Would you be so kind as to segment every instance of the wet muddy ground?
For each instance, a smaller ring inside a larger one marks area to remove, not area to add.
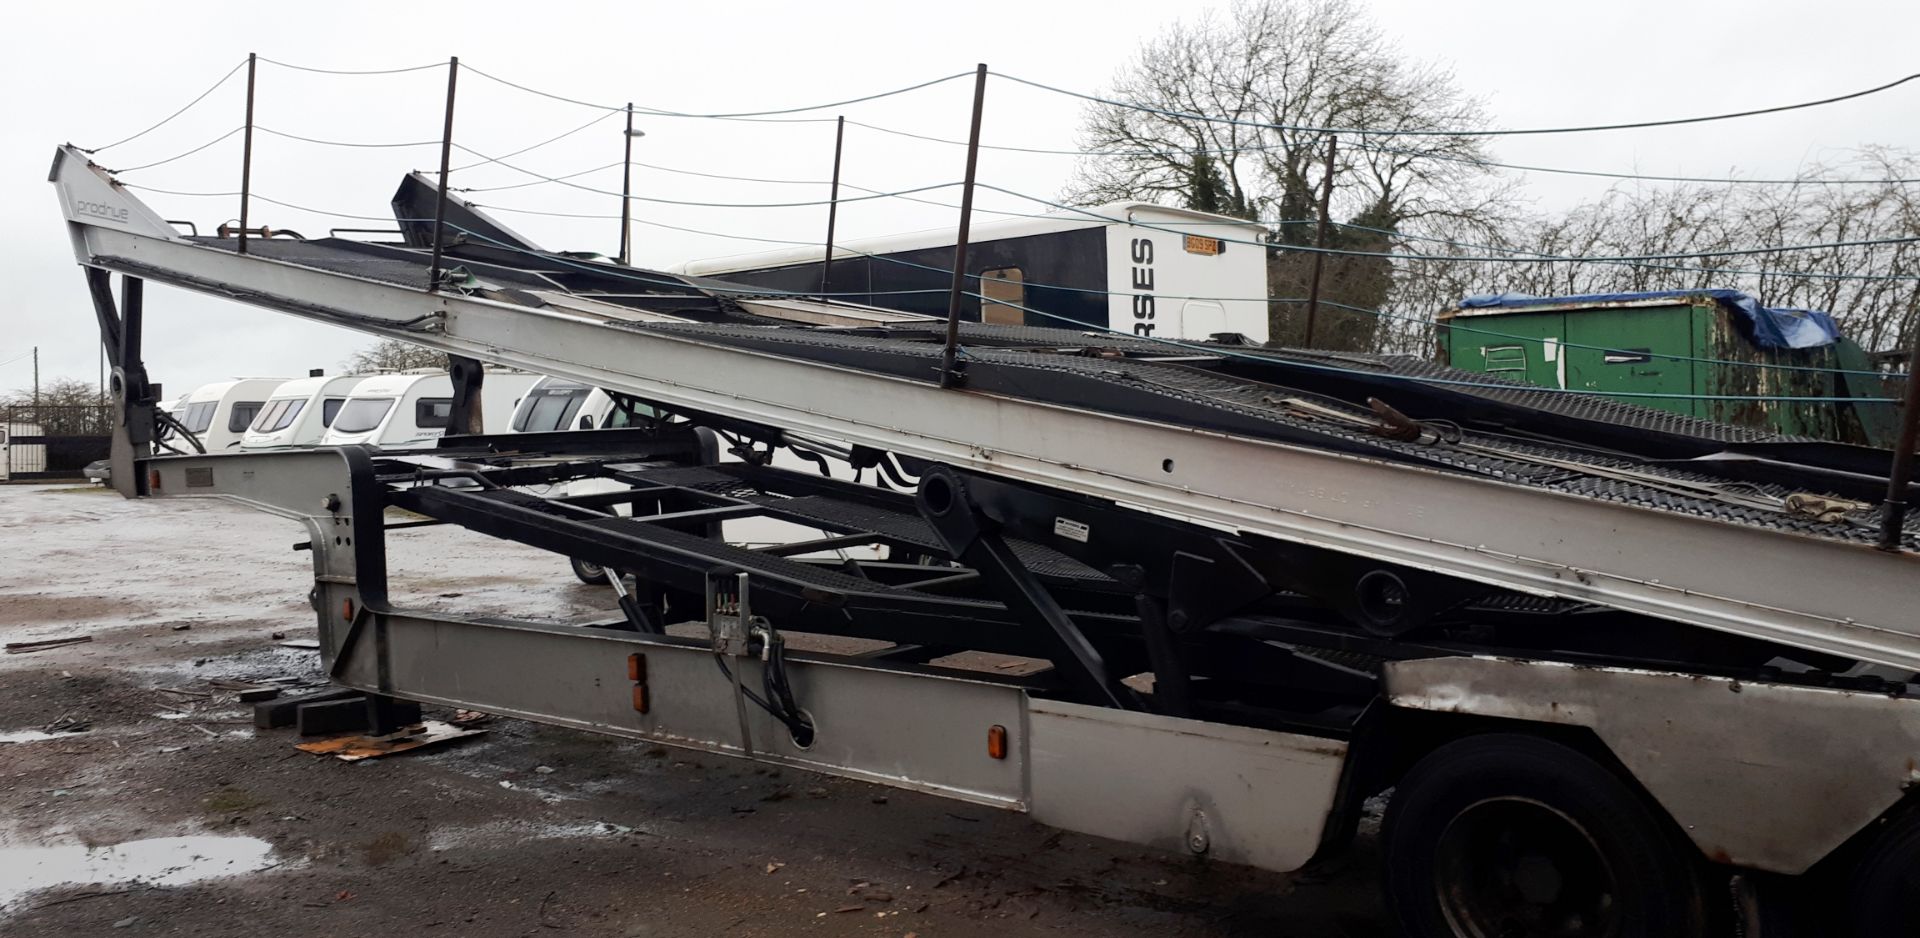
[[[292,730],[254,731],[246,708],[209,680],[320,681],[317,652],[280,646],[274,637],[312,638],[309,555],[290,550],[304,532],[288,521],[213,500],[128,502],[96,488],[0,486],[0,641],[21,642],[89,634],[91,642],[0,658],[0,935],[190,934],[200,936],[574,935],[655,938],[716,935],[1069,936],[1385,936],[1370,840],[1326,867],[1290,877],[1204,863],[1047,828],[1019,816],[891,789],[496,717],[484,735],[438,748],[351,764],[298,751]],[[483,613],[563,618],[612,608],[609,595],[576,582],[558,558],[448,530],[426,528],[391,533],[396,600]]]

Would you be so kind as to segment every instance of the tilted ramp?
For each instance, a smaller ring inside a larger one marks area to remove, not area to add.
[[[425,250],[344,240],[252,240],[243,255],[231,240],[184,236],[72,147],[59,149],[52,173],[81,265],[200,291],[472,358],[599,385],[681,410],[768,426],[1103,499],[1218,528],[1323,548],[1529,593],[1567,598],[1842,656],[1920,671],[1920,559],[1874,549],[1871,517],[1825,521],[1783,509],[1787,496],[1869,490],[1874,454],[1769,442],[1763,435],[1578,396],[1551,394],[1406,360],[1205,346],[1170,348],[1070,330],[967,326],[964,385],[941,388],[939,330],[924,317],[797,297],[740,295],[720,285],[561,255],[471,232],[444,263],[455,276],[431,291]],[[1422,421],[1409,441],[1384,437],[1362,396],[1379,396]],[[1102,537],[1067,525],[1062,536]],[[1911,524],[1904,543],[1920,546]]]

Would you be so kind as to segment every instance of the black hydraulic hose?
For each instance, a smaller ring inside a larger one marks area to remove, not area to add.
[[[881,473],[896,486],[907,491],[916,491],[917,483],[906,478],[903,470],[894,461],[892,453],[886,453],[877,461],[877,466]]]
[[[193,446],[196,453],[204,455],[206,450],[196,434],[189,430],[175,417],[170,413],[156,408],[155,412],[160,422],[170,427],[178,433]],[[177,453],[185,454],[181,451],[162,442],[163,446]]]

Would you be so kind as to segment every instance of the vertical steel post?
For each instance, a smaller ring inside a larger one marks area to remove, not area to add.
[[[1907,383],[1901,407],[1901,428],[1893,455],[1878,547],[1887,551],[1900,551],[1904,521],[1908,508],[1907,498],[1915,447],[1920,431],[1920,381],[1915,378],[1915,364],[1920,361],[1920,319],[1908,326],[1913,332],[1913,343],[1907,363]]]
[[[453,55],[450,59],[439,173],[439,188],[436,204],[428,292],[437,292],[440,286],[444,236],[444,219],[448,193],[448,180],[450,169],[451,136],[453,127],[455,97],[458,69],[458,57]]]
[[[1316,228],[1315,245],[1316,249],[1310,279],[1307,315],[1305,326],[1304,347],[1313,348],[1317,313],[1320,300],[1321,283],[1329,221],[1330,197],[1333,180],[1337,136],[1329,136],[1319,206],[1319,215]]]
[[[820,290],[824,298],[830,291],[830,272],[834,248],[838,192],[840,179],[844,126],[844,116],[836,116],[836,132],[828,216],[825,243],[825,255],[823,261]]]
[[[984,96],[988,66],[982,62],[977,68],[959,223],[954,253],[947,326],[940,378],[940,387],[954,387],[958,382],[954,371],[959,331],[959,319],[966,277],[966,262]]]
[[[630,251],[631,247],[630,229],[631,217],[630,211],[631,199],[631,153],[633,136],[633,106],[630,101],[626,106],[626,117],[623,141],[624,146],[620,246],[617,261],[622,265],[630,265],[631,261]]]
[[[240,195],[241,200],[237,252],[244,255],[247,251],[247,246],[250,193],[250,176],[254,121],[255,88],[257,57],[256,53],[248,53],[247,84],[243,145],[243,164]]]

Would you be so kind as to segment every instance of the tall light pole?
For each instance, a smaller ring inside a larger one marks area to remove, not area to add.
[[[626,108],[626,126],[623,136],[624,146],[620,244],[618,262],[622,265],[631,266],[631,238],[630,234],[631,214],[631,153],[634,139],[646,136],[644,131],[636,130],[633,126],[633,106],[630,102]]]

